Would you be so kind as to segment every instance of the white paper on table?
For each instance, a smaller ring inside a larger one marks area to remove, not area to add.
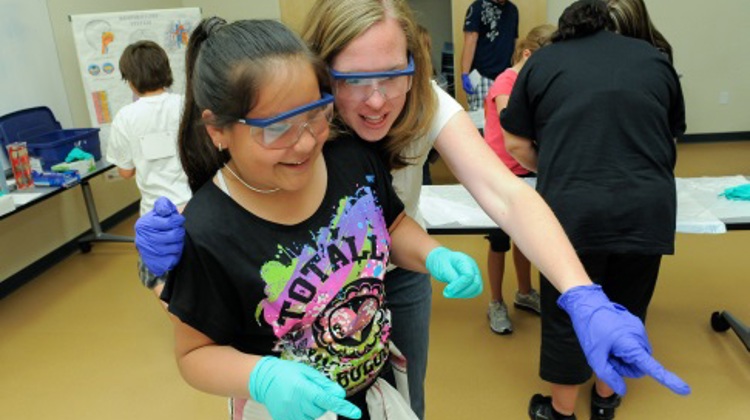
[[[750,213],[750,202],[746,201],[735,201],[729,200],[724,197],[721,197],[710,209],[715,216],[721,219],[747,218]]]
[[[497,227],[496,223],[484,213],[474,199],[462,185],[441,185],[437,189],[424,185],[420,199],[420,211],[428,225],[432,227],[455,225],[463,227]]]
[[[676,178],[678,201],[676,231],[683,233],[709,233],[718,234],[727,232],[724,220],[736,218],[747,219],[750,214],[750,202],[729,200],[719,195],[726,189],[749,182],[744,176],[732,176],[728,177]],[[423,186],[420,201],[420,211],[424,217],[428,227],[458,227],[481,228],[497,226],[481,209],[466,189],[461,185],[440,185],[438,186]],[[531,187],[535,186],[536,178],[523,178]]]
[[[16,206],[13,199],[8,195],[0,195],[0,215],[2,215],[14,211]]]
[[[676,231],[680,233],[710,233],[717,234],[726,233],[726,225],[689,194],[689,191],[678,189],[678,201],[677,212]]]
[[[748,179],[740,175],[735,176],[717,177],[708,177],[692,178],[688,179],[682,178],[677,178],[677,187],[678,193],[681,191],[689,191],[689,195],[694,199],[714,216],[719,219],[741,218],[746,217],[750,214],[750,202],[729,200],[720,195],[728,188],[749,183]]]

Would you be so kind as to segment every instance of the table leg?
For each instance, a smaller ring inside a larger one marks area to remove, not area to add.
[[[83,253],[89,252],[92,246],[92,242],[133,242],[134,238],[132,237],[108,234],[103,232],[99,220],[96,210],[95,204],[88,180],[82,180],[80,184],[84,198],[92,232],[85,235],[79,238],[79,247]]]

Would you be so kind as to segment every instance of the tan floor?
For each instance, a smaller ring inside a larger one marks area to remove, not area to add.
[[[0,301],[0,419],[17,420],[68,419],[82,420],[105,419],[226,419],[225,400],[190,389],[178,375],[171,351],[171,331],[167,319],[154,297],[140,286],[135,274],[136,254],[131,244],[96,244],[90,254],[76,254]],[[692,384],[695,393],[686,399],[671,394],[651,380],[628,381],[630,391],[617,419],[714,419],[747,418],[750,411],[750,356],[733,333],[717,334],[707,324],[712,310],[729,309],[744,320],[750,321],[746,251],[750,242],[750,231],[714,236],[678,235],[678,255],[666,258],[660,283],[649,315],[649,329],[656,356]],[[498,336],[489,331],[485,313],[488,293],[472,301],[448,301],[441,298],[438,285],[435,295],[427,399],[429,419],[524,419],[529,395],[547,389],[536,375],[539,337],[538,317],[511,310],[516,330],[512,336]],[[440,236],[446,245],[471,253],[484,267],[486,244],[479,236]],[[578,409],[579,418],[588,419],[587,400],[581,397]],[[130,234],[133,218],[114,229],[115,233]],[[506,296],[511,296],[515,289],[512,280],[505,283]]]

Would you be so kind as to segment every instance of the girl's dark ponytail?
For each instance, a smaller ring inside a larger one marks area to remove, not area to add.
[[[211,17],[200,22],[191,35],[186,54],[186,84],[184,108],[179,129],[179,147],[181,163],[188,178],[190,188],[194,192],[213,177],[217,167],[221,167],[228,159],[228,152],[220,152],[214,147],[202,122],[202,111],[195,101],[194,84],[195,67],[202,46],[212,34],[221,29],[227,22],[219,17]]]

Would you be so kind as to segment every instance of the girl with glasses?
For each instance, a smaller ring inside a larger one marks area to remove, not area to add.
[[[168,277],[161,298],[167,302],[175,333],[175,352],[181,374],[190,385],[205,392],[230,397],[231,419],[265,420],[277,419],[309,420],[321,417],[380,419],[379,414],[388,410],[390,419],[416,419],[401,394],[379,377],[390,357],[390,314],[384,303],[384,277],[389,260],[448,283],[443,294],[450,298],[471,298],[482,292],[482,280],[475,262],[466,255],[443,248],[404,213],[404,207],[391,186],[389,174],[374,151],[359,142],[343,138],[328,141],[333,98],[327,92],[327,69],[299,38],[279,22],[246,20],[228,24],[218,17],[202,21],[191,36],[187,53],[187,90],[179,137],[180,156],[194,194],[184,210],[184,256]],[[174,212],[171,203],[160,198],[156,213]]]

